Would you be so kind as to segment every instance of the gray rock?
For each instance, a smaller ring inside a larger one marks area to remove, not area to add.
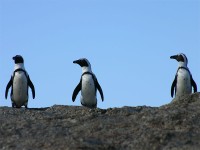
[[[73,106],[67,106],[55,105],[49,108],[27,109],[15,109],[7,107],[0,107],[0,149],[5,150],[9,149],[24,150],[33,150],[38,149],[53,150],[57,149],[61,150],[76,149],[117,149],[158,150],[196,150],[200,148],[200,93],[195,93],[182,99],[160,107],[149,107],[145,106],[102,109],[91,109],[83,107]]]

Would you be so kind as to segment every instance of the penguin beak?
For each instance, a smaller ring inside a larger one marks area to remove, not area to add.
[[[171,59],[176,59],[177,61],[178,55],[174,55],[169,58]]]
[[[78,60],[73,61],[74,64],[79,64],[81,62]]]
[[[77,64],[81,66],[81,60],[76,60],[72,62],[75,64]]]
[[[15,57],[11,58],[14,60],[17,58]]]

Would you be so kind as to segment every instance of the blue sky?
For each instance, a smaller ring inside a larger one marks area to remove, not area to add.
[[[200,85],[200,73],[199,69],[200,63],[200,1],[196,0],[90,0],[4,0],[0,0],[0,67],[1,71],[0,80],[0,106],[11,106],[11,99],[5,100],[4,95],[5,89],[13,70],[14,64],[12,57],[17,54],[23,55],[25,62],[25,66],[35,86],[36,92],[36,99],[32,100],[30,89],[29,94],[29,107],[47,107],[55,104],[64,105],[80,105],[79,94],[74,104],[70,98],[74,90],[80,79],[81,73],[81,69],[78,65],[72,64],[73,60],[85,57],[91,62],[93,71],[96,75],[104,93],[105,101],[101,101],[99,93],[97,93],[98,99],[98,107],[102,108],[145,105],[152,106],[161,106],[171,101],[170,92],[170,88],[177,69],[177,62],[169,58],[170,56],[181,52],[187,55],[189,62],[189,67],[198,86]]]

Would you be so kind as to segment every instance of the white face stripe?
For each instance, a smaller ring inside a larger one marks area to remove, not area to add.
[[[87,62],[88,66],[87,67],[85,66],[82,67],[82,71],[83,73],[86,72],[92,72],[91,65],[89,61],[85,58],[82,58],[78,60],[85,60]]]
[[[187,65],[188,64],[188,60],[185,54],[181,53],[178,55],[181,55],[184,59],[185,64]]]
[[[17,69],[21,69],[25,70],[25,67],[23,63],[18,63],[20,64],[15,64],[14,67],[14,71]]]

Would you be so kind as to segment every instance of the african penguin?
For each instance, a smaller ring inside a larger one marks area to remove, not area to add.
[[[172,59],[176,59],[178,62],[178,67],[176,75],[171,87],[171,97],[173,97],[174,93],[174,88],[175,90],[175,97],[177,98],[181,98],[181,97],[189,94],[192,93],[192,86],[195,93],[196,91],[197,93],[197,86],[195,82],[192,77],[192,74],[190,72],[188,66],[187,68],[188,60],[185,54],[181,53],[180,54],[169,57]]]
[[[5,93],[5,98],[7,99],[8,92],[10,87],[11,87],[11,93],[10,95],[12,103],[12,107],[20,108],[21,106],[25,106],[25,108],[27,108],[28,102],[28,87],[30,87],[32,91],[33,100],[35,97],[35,89],[33,83],[32,83],[28,74],[26,70],[25,70],[23,57],[19,55],[16,55],[13,59],[15,63],[13,75],[12,75],[10,80],[7,85]]]
[[[72,101],[74,102],[76,98],[77,94],[78,96],[79,91],[81,91],[81,104],[84,106],[91,108],[96,108],[97,106],[97,101],[96,94],[97,88],[100,93],[102,101],[104,100],[104,97],[102,89],[98,82],[98,81],[95,75],[92,71],[90,62],[85,58],[84,58],[77,60],[73,61],[73,63],[78,64],[82,67],[82,75],[79,83],[74,90],[72,97]]]

